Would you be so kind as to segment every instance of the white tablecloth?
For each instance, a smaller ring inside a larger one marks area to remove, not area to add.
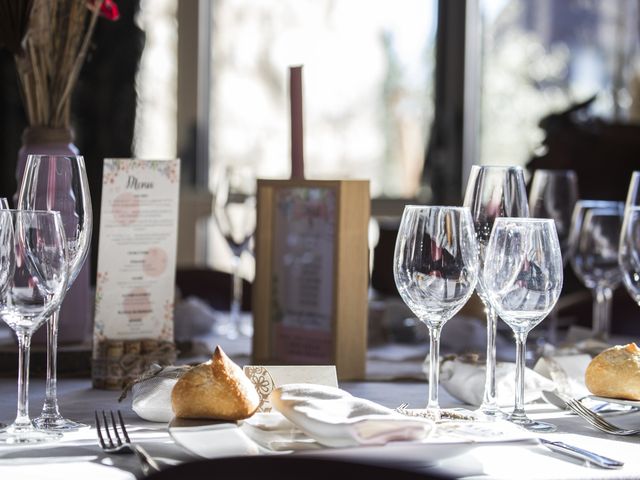
[[[550,439],[560,439],[626,462],[622,470],[609,471],[566,460],[540,446],[524,443],[467,445],[459,447],[460,455],[436,462],[423,460],[419,449],[392,449],[385,447],[400,464],[429,473],[438,472],[465,479],[506,478],[539,479],[640,478],[639,437],[613,437],[598,433],[579,419],[546,405],[541,404],[529,406],[533,417],[547,419],[558,425],[558,433],[545,435]],[[0,478],[67,479],[73,478],[118,479],[141,477],[141,471],[134,455],[106,456],[96,444],[95,428],[66,435],[59,443],[40,446],[16,447],[0,447]],[[89,380],[64,380],[59,381],[59,397],[63,413],[76,420],[93,424],[94,409],[121,409],[133,440],[142,444],[162,465],[174,464],[196,458],[172,442],[165,425],[142,421],[133,413],[127,400],[117,405],[118,392],[91,390]],[[428,386],[419,382],[351,382],[340,385],[352,393],[392,407],[406,401],[413,407],[424,406]],[[10,422],[15,414],[16,386],[14,379],[1,379],[0,384],[0,420]],[[41,407],[44,385],[40,379],[31,384],[31,414],[36,415]],[[614,417],[618,423],[640,423],[640,414]],[[440,399],[443,406],[455,405],[454,401],[443,392]],[[341,451],[327,451],[333,455],[342,455]],[[376,455],[366,454],[376,461]],[[348,455],[353,457],[353,449]]]

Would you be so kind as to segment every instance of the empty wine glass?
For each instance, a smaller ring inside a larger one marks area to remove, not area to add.
[[[592,329],[594,337],[606,339],[610,329],[611,301],[614,289],[618,286],[622,279],[622,274],[618,261],[618,249],[624,213],[623,203],[619,202],[586,200],[582,200],[576,203],[573,216],[570,237],[572,248],[571,263],[574,271],[582,283],[593,292],[593,320]]]
[[[477,245],[469,209],[461,207],[424,206],[405,206],[395,246],[393,270],[396,285],[403,300],[420,320],[427,325],[430,337],[429,395],[427,409],[437,418],[439,414],[438,394],[440,333],[443,326],[465,304],[472,294],[476,285],[478,274],[478,260]]]
[[[499,217],[527,217],[529,214],[523,168],[515,166],[482,166],[474,165],[471,170],[465,193],[464,206],[470,208],[479,248],[480,271],[484,267],[486,246],[489,241],[495,219]],[[504,413],[498,408],[496,397],[496,381],[495,377],[496,361],[496,338],[498,317],[484,291],[481,275],[477,284],[477,292],[486,308],[487,324],[486,378],[483,402],[479,409],[480,413],[489,418],[503,417]]]
[[[548,315],[558,300],[563,282],[563,267],[560,246],[554,221],[550,219],[516,218],[497,218],[486,251],[484,268],[482,276],[488,298],[502,320],[510,326],[516,339],[516,378],[515,405],[509,420],[529,430],[544,432],[554,431],[556,427],[551,424],[533,421],[527,417],[524,408],[524,386],[526,339],[529,332]]]
[[[640,172],[637,171],[632,174],[625,206],[624,218],[620,238],[618,258],[622,273],[622,280],[627,290],[633,299],[640,305]]]
[[[533,177],[529,197],[529,206],[530,216],[536,218],[549,218],[555,221],[564,266],[569,261],[571,244],[569,238],[573,210],[578,198],[578,181],[576,172],[572,170],[557,170],[537,169]],[[552,344],[556,343],[558,318],[556,309],[549,314],[549,322],[547,330],[548,340]]]
[[[215,218],[220,231],[229,245],[232,255],[232,294],[229,321],[222,331],[229,339],[235,338],[240,334],[251,336],[253,331],[252,325],[241,323],[242,283],[242,279],[240,275],[240,264],[242,253],[250,249],[250,243],[256,227],[256,179],[252,168],[245,165],[238,166],[227,166],[217,180],[215,188],[214,211]]]
[[[16,418],[12,425],[0,430],[0,442],[14,444],[33,443],[54,440],[61,437],[60,433],[41,430],[35,427],[29,418],[28,403],[29,360],[31,336],[59,306],[66,290],[68,279],[65,236],[60,215],[56,212],[14,210],[2,209],[0,213],[0,318],[15,331],[18,340],[19,354],[18,371],[18,397]]]
[[[573,211],[575,205],[578,200],[578,182],[576,172],[572,170],[549,170],[541,169],[535,171],[531,185],[529,197],[529,213],[532,218],[549,218],[555,221],[564,266],[569,259],[570,245],[569,236]]]
[[[84,264],[89,250],[92,228],[92,209],[87,176],[83,156],[73,156],[29,155],[22,180],[19,196],[18,205],[25,210],[38,210],[59,211],[66,237],[67,256],[69,264],[69,276],[68,289],[72,285]],[[33,421],[40,428],[63,431],[77,429],[86,425],[64,418],[60,413],[57,398],[57,344],[59,320],[59,308],[52,311],[52,318],[47,324],[47,375],[45,399],[41,415]]]

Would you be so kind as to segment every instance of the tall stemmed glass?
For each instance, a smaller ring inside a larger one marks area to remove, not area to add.
[[[555,221],[558,236],[562,255],[563,267],[569,262],[571,247],[569,236],[573,211],[575,205],[579,198],[578,187],[578,180],[576,172],[572,170],[557,170],[537,169],[534,174],[531,185],[529,197],[529,206],[530,216],[536,218],[549,218]],[[547,331],[550,343],[556,343],[558,317],[555,310],[549,314],[549,323]]]
[[[58,308],[66,290],[68,278],[65,237],[60,215],[56,212],[14,210],[2,209],[0,213],[0,316],[15,332],[18,340],[19,354],[18,371],[18,397],[16,418],[12,425],[0,430],[0,442],[12,444],[34,443],[54,440],[60,437],[59,433],[37,429],[30,420],[28,412],[28,391],[30,346],[32,333]]]
[[[527,217],[529,213],[523,168],[515,166],[480,166],[474,165],[471,170],[463,205],[470,208],[479,247],[480,271],[484,267],[485,259],[485,252],[492,230],[494,222],[498,217]],[[494,308],[488,300],[481,275],[477,285],[477,292],[486,308],[487,326],[486,375],[483,402],[479,409],[480,413],[489,418],[501,418],[505,415],[498,407],[496,399],[496,381],[495,377],[496,361],[496,338],[498,317]]]
[[[231,339],[236,338],[240,334],[250,336],[253,331],[252,325],[241,323],[242,281],[240,274],[241,255],[250,248],[250,243],[256,227],[256,179],[252,168],[246,165],[239,166],[227,166],[217,180],[215,190],[215,204],[214,213],[217,224],[222,234],[230,247],[232,255],[232,293],[229,322],[222,333]]]
[[[572,247],[571,263],[574,271],[583,284],[593,292],[593,322],[592,329],[594,337],[604,339],[608,338],[610,327],[611,303],[613,292],[622,280],[622,273],[618,261],[618,250],[624,214],[623,202],[581,200],[575,205],[570,236]]]
[[[25,171],[20,190],[18,203],[20,208],[59,211],[66,237],[69,267],[69,278],[68,287],[70,287],[78,275],[86,259],[89,250],[92,228],[92,210],[87,177],[83,156],[73,156],[30,155],[27,160]],[[57,346],[59,309],[55,309],[47,326],[47,374],[45,399],[41,415],[34,420],[35,424],[41,428],[64,431],[77,429],[86,425],[64,418],[60,413],[57,398]]]
[[[469,209],[462,207],[422,206],[405,206],[395,246],[393,271],[396,285],[403,300],[420,320],[427,325],[430,337],[429,395],[427,409],[438,419],[439,413],[438,393],[439,373],[439,352],[440,336],[443,325],[464,305],[473,293],[478,277],[478,262],[477,245]]]
[[[621,232],[619,246],[619,256],[618,258],[622,273],[622,280],[627,290],[633,299],[640,305],[640,172],[637,171],[632,174],[625,205],[624,219]]]
[[[524,408],[524,386],[526,339],[530,330],[543,320],[554,307],[560,295],[563,281],[563,267],[560,246],[554,221],[550,219],[516,218],[498,218],[495,222],[487,249],[482,277],[488,298],[500,317],[510,326],[514,333],[517,351],[515,405],[509,420],[529,430],[540,432],[554,431],[556,427],[551,424],[533,421],[527,417]]]

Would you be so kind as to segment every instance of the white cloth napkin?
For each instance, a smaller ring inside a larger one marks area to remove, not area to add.
[[[471,363],[458,358],[441,362],[440,379],[440,385],[451,395],[465,404],[478,406],[482,403],[485,384],[486,368],[484,363]],[[515,391],[515,363],[498,362],[496,366],[496,399],[499,406],[505,407],[514,405]],[[551,380],[528,368],[525,372],[525,402],[531,402],[541,397],[542,390],[553,390],[554,386]]]
[[[146,420],[154,422],[170,422],[174,416],[171,401],[171,393],[174,386],[182,374],[187,371],[189,367],[181,366],[161,367],[155,364],[145,374],[142,379],[133,385],[132,390],[132,408],[137,415]]]
[[[588,354],[549,357],[540,359],[534,369],[526,368],[525,373],[525,402],[529,403],[542,398],[542,390],[556,390],[571,396],[582,396],[588,394],[584,382],[584,373],[591,359]],[[452,360],[447,360],[441,363],[440,384],[447,392],[457,399],[469,405],[480,405],[483,399],[486,368],[484,362],[480,363],[471,362],[459,357]],[[514,405],[515,387],[515,363],[498,362],[496,368],[496,394],[498,406],[507,407]]]
[[[347,447],[361,445],[379,445],[398,440],[412,441],[424,438],[434,429],[434,423],[426,419],[415,417],[408,417],[388,408],[368,400],[356,397],[339,388],[308,384],[287,384],[276,389],[271,393],[270,400],[274,408],[301,431],[322,445],[332,447]]]
[[[534,367],[535,371],[552,380],[556,390],[570,397],[582,397],[590,394],[585,384],[585,372],[591,360],[591,356],[587,354],[576,354],[574,355],[559,355],[551,357],[544,357],[540,358]]]

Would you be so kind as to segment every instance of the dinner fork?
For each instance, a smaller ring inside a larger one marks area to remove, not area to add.
[[[119,422],[117,422],[113,411],[110,411],[108,417],[104,411],[101,412],[102,422],[101,424],[99,413],[95,411],[95,416],[96,428],[100,447],[104,451],[111,454],[136,454],[140,462],[144,474],[147,475],[161,470],[157,463],[142,446],[132,443],[128,435],[125,424],[120,411],[118,409],[117,414]]]
[[[562,395],[561,398],[572,411],[598,429],[606,433],[624,436],[635,435],[640,433],[640,429],[625,429],[613,424],[597,413],[591,410],[575,399]]]

